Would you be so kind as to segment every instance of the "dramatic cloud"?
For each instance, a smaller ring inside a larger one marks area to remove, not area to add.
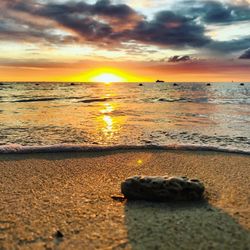
[[[214,50],[217,52],[226,53],[238,51],[241,51],[245,49],[249,48],[250,42],[250,36],[247,37],[239,39],[235,39],[230,41],[212,41],[207,47],[212,50]]]
[[[1,9],[0,16],[0,41],[9,41],[16,42],[14,41],[23,42],[34,42],[42,44],[50,44],[73,43],[77,41],[77,37],[69,34],[60,34],[57,29],[50,20],[46,19],[42,19],[27,12],[21,11],[16,11],[15,8],[20,5],[21,5],[19,1],[7,1],[3,0],[0,4]],[[26,3],[21,6],[28,8],[27,6],[31,7],[34,3],[28,0]]]
[[[174,56],[169,58],[168,61],[168,62],[175,63],[182,62],[191,61],[191,60],[190,56],[186,55],[184,56]]]
[[[40,42],[51,44],[72,43],[76,41],[76,38],[72,36],[68,35],[67,36],[57,35],[53,34],[53,30],[49,28],[47,28],[43,26],[32,24],[32,26],[29,25],[24,23],[21,25],[16,21],[18,20],[13,20],[10,22],[3,20],[0,19],[1,23],[0,24],[0,40],[6,41],[7,40],[11,41],[32,42]]]
[[[189,11],[193,16],[197,16],[201,18],[205,23],[228,23],[242,21],[249,21],[250,19],[250,5],[246,3],[239,5],[228,4],[217,1],[189,1],[195,7],[190,8]]]
[[[92,5],[84,2],[72,2],[53,4],[39,3],[31,0],[24,3],[20,1],[5,2],[5,10],[17,13],[12,19],[18,19],[19,16],[25,14],[30,16],[30,18],[41,18],[55,22],[53,28],[61,30],[62,29],[70,32],[75,38],[75,40],[84,41],[95,42],[100,45],[103,45],[118,42],[118,37],[122,37],[120,33],[124,30],[131,29],[144,17],[125,4],[112,5],[109,0],[101,0]],[[20,24],[16,26],[19,28]],[[47,26],[42,29],[48,28]]]
[[[54,44],[63,43],[80,43],[85,44],[90,43],[102,47],[110,48],[118,47],[123,48],[123,44],[127,42],[154,45],[165,48],[180,49],[192,48],[199,49],[208,49],[224,53],[243,50],[249,47],[250,37],[244,37],[238,40],[224,41],[215,41],[207,35],[206,24],[215,23],[227,23],[250,20],[250,7],[246,4],[237,5],[227,4],[216,1],[199,1],[189,0],[184,2],[194,3],[191,8],[183,9],[172,11],[168,10],[157,12],[150,20],[146,17],[126,4],[114,4],[108,0],[100,0],[92,4],[82,1],[53,1],[29,0],[25,1],[17,0],[9,1],[5,0],[1,0],[0,27],[0,40],[6,40],[36,42],[36,41]]]
[[[204,35],[204,27],[196,23],[192,18],[188,18],[184,16],[178,15],[170,11],[164,11],[157,13],[153,20],[149,21],[144,17],[125,4],[112,5],[109,0],[101,0],[92,5],[84,2],[69,2],[62,4],[40,4],[33,2],[24,3],[19,1],[9,3],[8,7],[13,10],[26,13],[35,16],[47,18],[56,21],[58,26],[70,30],[79,36],[83,41],[95,41],[102,44],[117,43],[134,40],[146,43],[155,44],[166,46],[182,47],[183,46],[200,47],[208,43],[210,39]]]
[[[245,51],[239,58],[240,59],[250,59],[250,49],[249,49]]]
[[[195,23],[192,18],[188,18],[184,16],[178,15],[170,11],[162,11],[157,13],[152,21],[148,21],[146,20],[139,22],[135,29],[128,32],[128,36],[135,40],[148,43],[177,47],[189,46],[192,47],[200,47],[210,42],[210,38],[206,37],[204,34],[204,27]]]

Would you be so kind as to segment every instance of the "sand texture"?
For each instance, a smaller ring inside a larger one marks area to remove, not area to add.
[[[209,152],[194,152],[149,150],[147,151],[123,151],[99,153],[68,153],[46,154],[0,155],[0,249],[103,249],[216,249],[220,250],[227,249],[250,249],[250,211],[249,207],[250,181],[250,156]],[[207,190],[208,202],[174,202],[166,203],[138,201],[121,201],[112,199],[111,195],[120,195],[120,183],[128,177],[134,175],[179,175],[202,180]],[[58,229],[64,237],[54,237]]]

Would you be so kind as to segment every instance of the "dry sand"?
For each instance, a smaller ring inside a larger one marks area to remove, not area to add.
[[[249,212],[250,168],[250,157],[245,155],[228,154],[209,152],[194,152],[149,150],[147,151],[122,151],[101,153],[73,153],[10,155],[0,155],[0,249],[151,249],[250,249],[250,216]],[[208,194],[208,203],[155,203],[139,201],[135,202],[121,202],[112,200],[111,196],[120,193],[120,182],[129,176],[138,174],[149,175],[178,175],[201,179],[207,188]],[[54,238],[54,234],[58,230],[64,234],[63,239]]]

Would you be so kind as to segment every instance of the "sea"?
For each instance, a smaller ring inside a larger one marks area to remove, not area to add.
[[[0,153],[54,152],[135,148],[149,148],[203,150],[212,150],[234,152],[250,154],[250,83],[239,84],[239,82],[211,83],[198,82],[194,83],[181,82],[177,83],[111,83],[107,84],[101,83],[89,83],[69,82],[65,83],[37,82],[0,82]]]

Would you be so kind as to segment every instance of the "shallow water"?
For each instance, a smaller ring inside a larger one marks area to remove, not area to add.
[[[211,87],[203,83],[178,83],[177,87],[170,83],[143,83],[143,87],[136,83],[121,83],[105,84],[95,83],[91,84],[77,83],[1,83],[0,88],[0,145],[13,144],[28,146],[35,146],[60,144],[113,146],[118,145],[166,145],[173,144],[177,145],[186,144],[200,146],[209,146],[250,151],[250,82],[242,86],[238,83],[211,83]]]

